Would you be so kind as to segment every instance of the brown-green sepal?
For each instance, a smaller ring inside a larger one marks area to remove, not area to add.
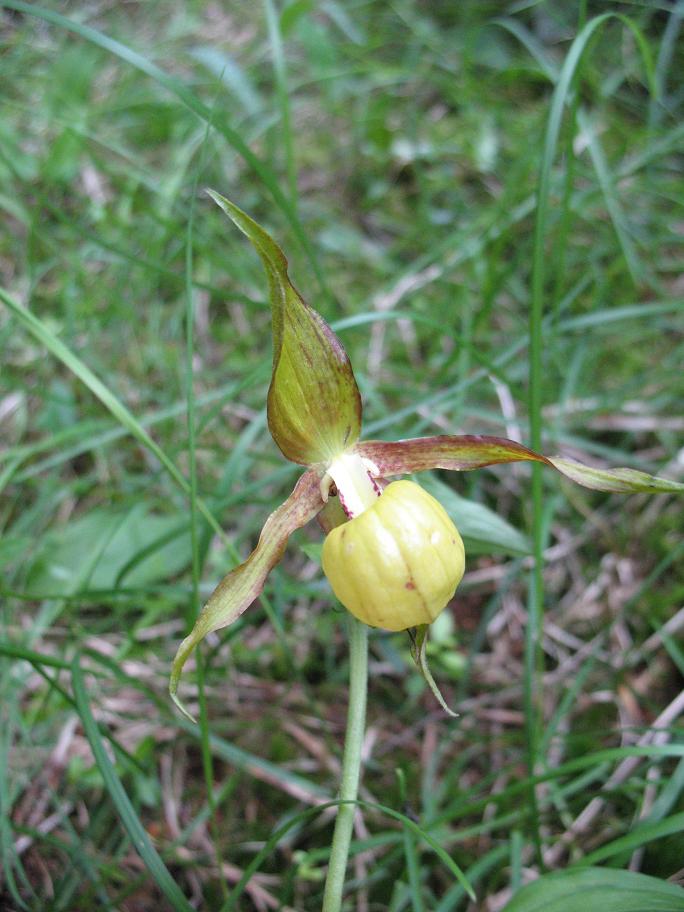
[[[357,441],[361,426],[361,399],[349,359],[341,343],[322,317],[304,301],[289,279],[287,259],[280,248],[265,230],[235,205],[214,191],[207,190],[211,197],[250,240],[261,258],[268,278],[272,313],[273,348],[273,367],[267,405],[269,429],[277,445],[289,460],[306,465],[329,462]]]
[[[300,478],[290,497],[270,515],[261,532],[257,546],[246,560],[227,575],[219,584],[200,613],[191,633],[181,642],[172,666],[169,691],[174,701],[184,714],[192,719],[181,703],[177,695],[178,686],[184,665],[196,646],[211,632],[227,626],[234,622],[262,592],[266,578],[272,569],[282,558],[289,536],[316,516],[323,506],[320,488],[321,473],[311,468]]]

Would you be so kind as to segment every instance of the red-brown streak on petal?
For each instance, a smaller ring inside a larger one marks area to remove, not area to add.
[[[371,460],[378,468],[380,476],[417,472],[436,468],[450,470],[470,470],[496,464],[530,460],[552,465],[547,458],[509,439],[491,436],[478,436],[470,435],[454,436],[442,435],[433,437],[417,438],[393,442],[367,441],[357,444],[354,449],[360,455]]]
[[[177,705],[185,712],[178,700],[176,694],[183,666],[194,649],[208,633],[232,624],[262,592],[267,576],[283,555],[289,536],[316,516],[324,506],[320,491],[322,471],[311,468],[301,476],[292,493],[268,518],[261,532],[257,546],[245,561],[229,573],[218,585],[202,610],[191,633],[181,642],[173,664],[170,683],[170,692]]]
[[[329,441],[335,438],[339,449],[346,446],[350,435],[358,436],[361,419],[361,400],[348,357],[341,344],[323,318],[301,299],[286,312],[287,319],[283,339],[289,355],[287,369],[291,383],[282,383],[280,370],[284,347],[277,353],[267,403],[268,422],[273,438],[286,457],[302,464],[310,464],[313,452],[318,453],[316,461],[321,460],[321,454],[330,450]],[[293,343],[293,336],[298,330],[309,333],[307,347]],[[339,396],[341,388],[346,388],[353,401],[340,402]],[[339,415],[342,410],[349,419],[341,429]],[[347,387],[347,377],[351,377],[351,386]]]

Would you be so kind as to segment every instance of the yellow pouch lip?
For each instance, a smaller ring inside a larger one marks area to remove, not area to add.
[[[331,531],[324,542],[322,557],[323,569],[337,597],[354,616],[370,626],[396,631],[431,623],[446,606],[453,595],[463,575],[465,559],[463,543],[457,529],[440,503],[413,481],[402,480],[391,483],[374,503],[355,518]]]

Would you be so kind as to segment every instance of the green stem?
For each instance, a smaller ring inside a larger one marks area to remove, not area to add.
[[[341,905],[360,777],[362,747],[365,725],[368,658],[368,627],[348,614],[350,649],[350,677],[349,702],[339,798],[343,802],[338,809],[333,836],[322,907],[322,912],[339,912]]]

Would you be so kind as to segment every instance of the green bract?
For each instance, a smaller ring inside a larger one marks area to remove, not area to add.
[[[383,478],[437,468],[460,471],[516,461],[541,462],[587,488],[612,492],[684,492],[683,484],[629,469],[597,469],[560,457],[547,457],[511,440],[489,436],[438,436],[391,442],[379,441],[360,442],[361,402],[351,366],[343,347],[323,318],[303,301],[288,277],[286,257],[268,233],[235,205],[212,190],[207,192],[249,239],[262,259],[269,283],[273,333],[273,370],[268,396],[268,424],[274,440],[288,460],[309,466],[286,501],[268,517],[253,553],[220,582],[175,656],[170,683],[171,696],[185,713],[177,694],[182,669],[197,644],[209,633],[233,623],[262,591],[269,572],[282,557],[290,534],[317,516],[327,532],[347,520],[351,521],[325,542],[324,563],[334,589],[346,606],[369,624],[410,630],[413,654],[419,669],[438,696],[425,661],[427,625],[448,601],[463,573],[463,545],[424,547],[428,513],[441,529],[454,527],[441,525],[443,510],[432,497],[408,481],[392,485],[381,495]],[[367,601],[358,594],[366,587],[381,589],[384,584],[388,590]],[[359,560],[344,555],[344,542],[356,542]],[[410,574],[398,570],[397,554],[403,554]],[[397,614],[385,613],[390,592]],[[416,610],[421,597],[426,611]],[[405,584],[416,582],[415,591]]]

